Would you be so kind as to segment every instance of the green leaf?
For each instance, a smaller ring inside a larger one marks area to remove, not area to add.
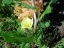
[[[6,41],[3,46],[3,48],[8,48],[7,43],[6,45]]]
[[[57,0],[51,0],[51,3],[56,3]]]
[[[23,34],[24,34],[24,30],[23,32],[19,26],[17,29],[17,31],[18,33]]]
[[[28,43],[27,42],[23,48],[30,48],[30,44]]]
[[[47,27],[45,25],[45,23],[40,23],[42,28],[43,28]]]
[[[13,2],[11,1],[13,0],[3,0],[3,3],[8,5]]]
[[[1,18],[3,14],[0,14],[0,18]]]
[[[0,27],[4,26],[3,25],[2,21],[1,23],[0,21]]]
[[[2,0],[0,0],[0,5],[2,2]]]
[[[4,23],[0,22],[0,33],[2,29],[1,29],[3,25],[3,24]]]
[[[36,44],[39,45],[41,45],[41,39],[42,35],[40,35],[37,39],[37,40]]]
[[[26,37],[28,36],[24,36],[20,34],[15,33],[17,32],[13,33],[14,32],[8,33],[0,32],[1,36],[3,37],[5,41],[12,43],[18,43],[27,42],[31,42],[33,37],[32,36]]]
[[[21,48],[23,48],[25,45],[25,43],[23,43],[18,46]]]
[[[2,43],[0,41],[0,46],[2,46]]]
[[[32,6],[31,6],[22,2],[18,1],[13,2],[16,3],[18,3],[22,6],[28,9],[36,9],[38,7]]]
[[[45,14],[49,14],[51,12],[52,8],[49,6],[48,6],[45,12]]]
[[[21,48],[30,48],[30,43],[23,43],[19,45],[20,47]]]
[[[45,45],[44,45],[40,48],[49,48]]]
[[[64,38],[62,38],[59,42],[59,43],[55,45],[55,48],[63,48],[64,46]]]
[[[48,22],[45,22],[45,26],[48,27],[50,26],[50,21],[46,21]]]
[[[24,6],[25,8],[32,9],[36,9],[35,5],[34,7],[26,4],[22,2],[21,1],[21,6]]]
[[[52,7],[50,5],[54,3],[56,3],[57,0],[51,0],[50,2],[41,16],[38,21],[39,21],[43,20],[41,19],[44,18],[45,15],[51,13]]]

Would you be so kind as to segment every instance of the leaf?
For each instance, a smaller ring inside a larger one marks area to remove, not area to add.
[[[3,0],[3,3],[8,5],[12,3],[12,0]]]
[[[2,46],[2,43],[0,41],[0,46]]]
[[[59,41],[60,42],[56,44],[55,47],[56,48],[63,48],[64,46],[64,38],[63,38]]]
[[[49,48],[45,45],[44,45],[40,48]]]
[[[53,11],[50,11],[53,9],[49,6],[48,6],[45,12],[45,14],[48,14]]]
[[[23,48],[25,45],[25,43],[23,43],[18,46],[21,48]]]
[[[0,0],[0,5],[2,2],[2,0]]]
[[[36,9],[38,7],[32,6],[31,6],[22,2],[18,1],[15,1],[15,3],[18,3],[22,6],[28,9]]]
[[[3,14],[0,14],[0,18],[1,18]]]
[[[27,42],[23,48],[30,48],[30,44],[28,43]]]
[[[21,48],[30,48],[30,43],[23,43],[19,45],[20,47]]]
[[[1,23],[0,21],[0,27],[4,26],[3,25],[2,21]]]
[[[12,33],[14,32],[8,33],[0,32],[1,36],[3,37],[5,41],[12,43],[18,43],[27,42],[31,42],[33,37],[31,36],[29,37],[20,35],[19,33],[19,35],[16,33]]]
[[[25,6],[23,7],[30,9],[31,8],[32,9],[36,9],[36,7],[35,6],[31,6],[26,4],[22,2],[21,1],[21,6]]]
[[[56,3],[57,0],[51,0],[51,3]]]
[[[51,13],[52,9],[52,7],[50,5],[56,2],[58,0],[51,0],[50,2],[41,16],[38,21],[39,21],[43,20],[41,19],[44,18],[45,15]]]
[[[3,48],[8,48],[7,43],[6,45],[6,41],[3,46]]]
[[[45,23],[40,23],[42,28],[45,28]]]
[[[18,33],[23,34],[24,34],[24,31],[20,29],[22,28],[18,27],[17,30]]]
[[[42,35],[40,35],[37,39],[37,40],[36,44],[39,45],[41,45],[41,39]]]
[[[0,24],[0,33],[2,29],[1,29],[3,25],[1,21]]]
[[[48,27],[50,26],[50,21],[46,21],[48,22],[45,22],[45,26]]]

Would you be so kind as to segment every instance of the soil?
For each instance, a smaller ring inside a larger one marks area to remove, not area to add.
[[[52,46],[54,46],[54,44],[61,40],[60,39],[62,39],[64,37],[64,0],[57,0],[57,2],[54,4],[51,5],[52,8],[53,8],[52,11],[50,14],[47,14],[45,17],[47,18],[47,20],[50,20],[52,22],[50,23],[50,27],[47,30],[45,34],[44,41],[48,42],[49,45],[50,47],[49,48],[52,48]],[[50,0],[44,0],[44,11],[46,9],[46,7],[50,1]],[[54,39],[50,38],[50,37],[54,37]],[[55,35],[55,34],[57,34]],[[55,26],[55,27],[54,27]],[[55,37],[54,36],[55,36]],[[45,39],[46,38],[46,39]]]

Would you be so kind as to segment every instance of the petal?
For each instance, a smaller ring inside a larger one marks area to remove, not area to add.
[[[22,20],[21,25],[21,29],[30,29],[32,27],[33,23],[33,18],[31,19],[27,17],[26,17]]]

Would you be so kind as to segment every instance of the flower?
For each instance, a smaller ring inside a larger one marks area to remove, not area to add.
[[[25,17],[21,22],[21,30],[30,29],[32,27],[33,23],[33,18],[31,19],[27,17]]]

